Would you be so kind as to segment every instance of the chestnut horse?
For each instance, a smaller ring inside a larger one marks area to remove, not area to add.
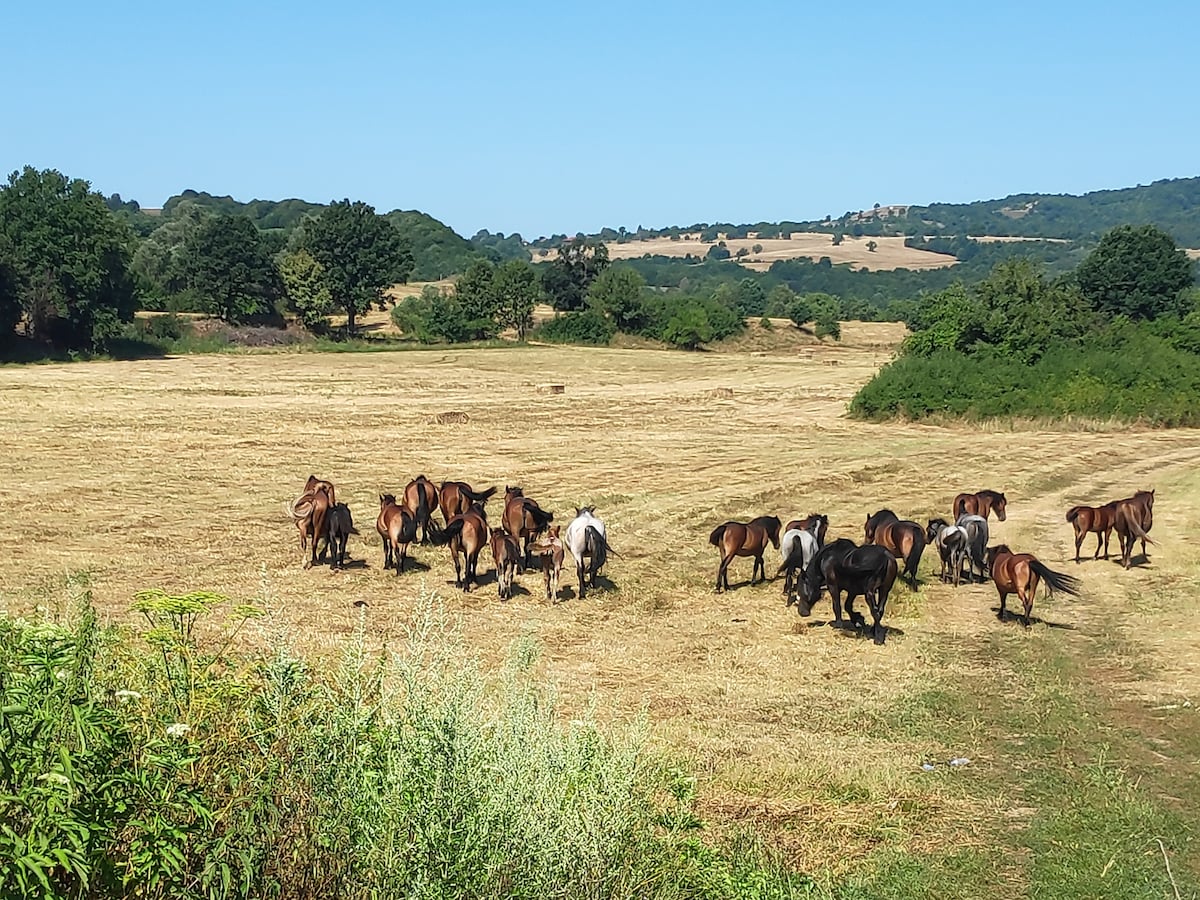
[[[824,547],[828,526],[828,516],[823,514],[810,514],[807,518],[789,521],[783,529],[784,533],[794,530],[808,530],[816,537],[818,547]]]
[[[311,558],[305,561],[304,566],[307,569],[318,562],[318,546],[323,540],[328,551],[327,516],[333,504],[329,491],[325,486],[333,487],[327,482],[316,482],[318,486],[311,490],[307,488],[296,501],[287,505],[287,510],[292,517],[298,530],[302,556],[307,555],[308,545],[308,536],[312,536]],[[309,486],[316,480],[310,476]]]
[[[554,603],[558,601],[559,583],[564,560],[564,547],[563,542],[560,538],[560,526],[555,525],[548,528],[543,536],[534,544],[534,548],[538,553],[543,573],[547,599]]]
[[[446,524],[454,516],[467,512],[474,503],[484,504],[496,493],[497,488],[493,486],[482,492],[478,492],[472,489],[469,484],[459,481],[444,481],[438,489],[440,511]]]
[[[397,576],[403,572],[409,544],[416,540],[417,530],[416,518],[398,502],[393,494],[383,494],[379,496],[380,510],[376,523],[377,531],[383,539],[384,551],[384,568],[395,567]]]
[[[512,597],[513,579],[516,573],[523,572],[519,545],[510,535],[501,528],[490,528],[490,547],[496,570],[499,597],[503,602]]]
[[[952,508],[953,518],[956,522],[964,514],[978,515],[987,518],[991,511],[995,511],[999,521],[1006,521],[1006,496],[1002,493],[986,489],[973,493],[961,493],[955,497]]]
[[[1056,590],[1078,597],[1082,582],[1072,576],[1052,571],[1031,554],[1014,554],[1007,545],[1001,544],[987,549],[988,565],[999,594],[1000,605],[997,617],[1003,622],[1007,596],[1015,592],[1024,606],[1023,623],[1027,629],[1030,625],[1030,615],[1039,581],[1044,579],[1050,596]]]
[[[917,573],[926,542],[926,531],[916,522],[909,520],[899,520],[895,513],[887,508],[867,517],[864,527],[865,541],[887,548],[895,556],[904,560],[904,575],[908,580],[911,589],[916,590]]]
[[[1097,546],[1093,558],[1098,560],[1103,545],[1104,559],[1109,558],[1109,541],[1115,524],[1117,500],[1098,507],[1093,507],[1080,505],[1072,507],[1066,514],[1066,521],[1072,524],[1075,534],[1075,563],[1080,564],[1080,547],[1087,533],[1094,531],[1097,535]]]
[[[728,567],[734,556],[754,556],[754,562],[750,584],[754,586],[756,577],[761,571],[762,581],[766,580],[763,556],[768,541],[778,550],[781,522],[776,516],[761,516],[748,523],[727,522],[717,527],[709,536],[709,543],[720,550],[721,558],[717,573],[716,591],[729,590]]]
[[[502,521],[502,527],[518,540],[523,540],[524,564],[526,568],[531,567],[530,543],[540,534],[546,530],[553,518],[553,513],[543,510],[535,500],[524,496],[522,488],[518,486],[505,486],[505,503]]]
[[[473,504],[467,512],[451,517],[445,529],[433,536],[432,541],[437,545],[449,544],[450,550],[456,573],[455,586],[470,593],[472,583],[478,585],[478,558],[482,549],[489,542],[489,530],[483,504]],[[460,553],[463,559],[460,565]]]
[[[1121,548],[1122,565],[1127,569],[1131,567],[1134,541],[1140,538],[1142,546],[1142,557],[1147,558],[1146,544],[1155,542],[1147,535],[1153,524],[1152,512],[1155,492],[1151,491],[1137,491],[1133,497],[1115,501],[1114,525]]]
[[[897,577],[898,567],[894,556],[884,547],[873,545],[857,547],[848,539],[842,538],[819,550],[800,583],[799,613],[805,617],[810,616],[814,604],[820,599],[822,583],[828,588],[835,612],[835,627],[842,627],[842,590],[847,593],[846,610],[854,627],[865,627],[865,618],[853,609],[853,599],[862,594],[873,615],[873,637],[876,644],[881,645],[885,642],[886,628],[881,624],[888,597]]]
[[[416,520],[421,533],[421,543],[429,543],[431,516],[432,511],[438,508],[438,491],[434,484],[422,474],[407,484],[403,493],[403,506]]]

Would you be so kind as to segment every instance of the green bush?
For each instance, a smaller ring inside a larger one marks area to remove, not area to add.
[[[616,326],[603,315],[593,310],[585,310],[581,312],[567,312],[546,321],[536,328],[532,334],[533,339],[552,343],[579,344],[595,346],[608,346],[616,332]]]

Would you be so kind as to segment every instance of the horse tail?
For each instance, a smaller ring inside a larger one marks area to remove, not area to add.
[[[585,529],[585,547],[590,547],[594,570],[599,570],[605,563],[608,550],[608,546],[604,535],[594,526],[588,525]]]
[[[1046,583],[1050,592],[1059,591],[1079,598],[1082,585],[1080,580],[1072,576],[1051,570],[1038,560],[1032,560],[1029,564],[1031,569]]]
[[[434,531],[430,538],[431,543],[438,546],[444,545],[454,538],[462,533],[465,521],[462,516],[454,516],[444,529]]]
[[[1066,521],[1073,524],[1083,510],[1083,506],[1074,506],[1068,510],[1066,514]]]
[[[709,537],[709,543],[715,547],[719,547],[724,533],[727,526],[725,523],[713,530]]]
[[[461,489],[461,493],[465,495],[472,503],[486,503],[497,491],[497,487],[493,486],[482,492],[476,492],[467,488]]]
[[[428,503],[424,482],[420,481],[416,482],[418,497],[416,514],[418,523],[426,526],[430,519]]]
[[[952,513],[956,522],[965,511],[966,500],[963,495],[960,495],[954,499]]]
[[[1134,516],[1128,511],[1123,511],[1123,517],[1133,535],[1151,544],[1155,544],[1154,540],[1150,537]]]
[[[553,513],[542,509],[533,503],[527,502],[525,505],[525,511],[528,512],[533,519],[539,531],[545,528],[554,518]]]
[[[924,537],[919,528],[913,531],[914,537],[913,544],[905,561],[905,569],[915,581],[917,573],[926,544]]]

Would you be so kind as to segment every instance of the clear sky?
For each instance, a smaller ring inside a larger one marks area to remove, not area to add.
[[[887,203],[961,202],[1023,192],[1077,193],[1200,174],[1200,120],[1196,100],[1200,2],[939,2],[579,3],[154,2],[7,3],[2,15],[0,162],[5,173],[26,164],[58,169],[151,207],[186,188],[250,199],[363,199],[380,210],[420,208],[469,236],[479,229],[537,235],[618,227],[814,218]]]

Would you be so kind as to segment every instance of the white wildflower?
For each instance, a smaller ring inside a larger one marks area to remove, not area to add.
[[[55,671],[54,676],[58,681],[64,682],[68,680],[69,674],[65,669],[60,669]]]
[[[140,700],[142,696],[139,692],[132,690],[117,690],[115,696],[118,702],[125,703],[131,700]]]
[[[166,728],[166,733],[169,737],[176,738],[181,738],[185,736],[190,729],[189,725],[185,723],[174,723]]]
[[[60,773],[54,772],[49,772],[38,776],[37,780],[42,781],[65,785],[69,785],[70,783],[69,779]]]

